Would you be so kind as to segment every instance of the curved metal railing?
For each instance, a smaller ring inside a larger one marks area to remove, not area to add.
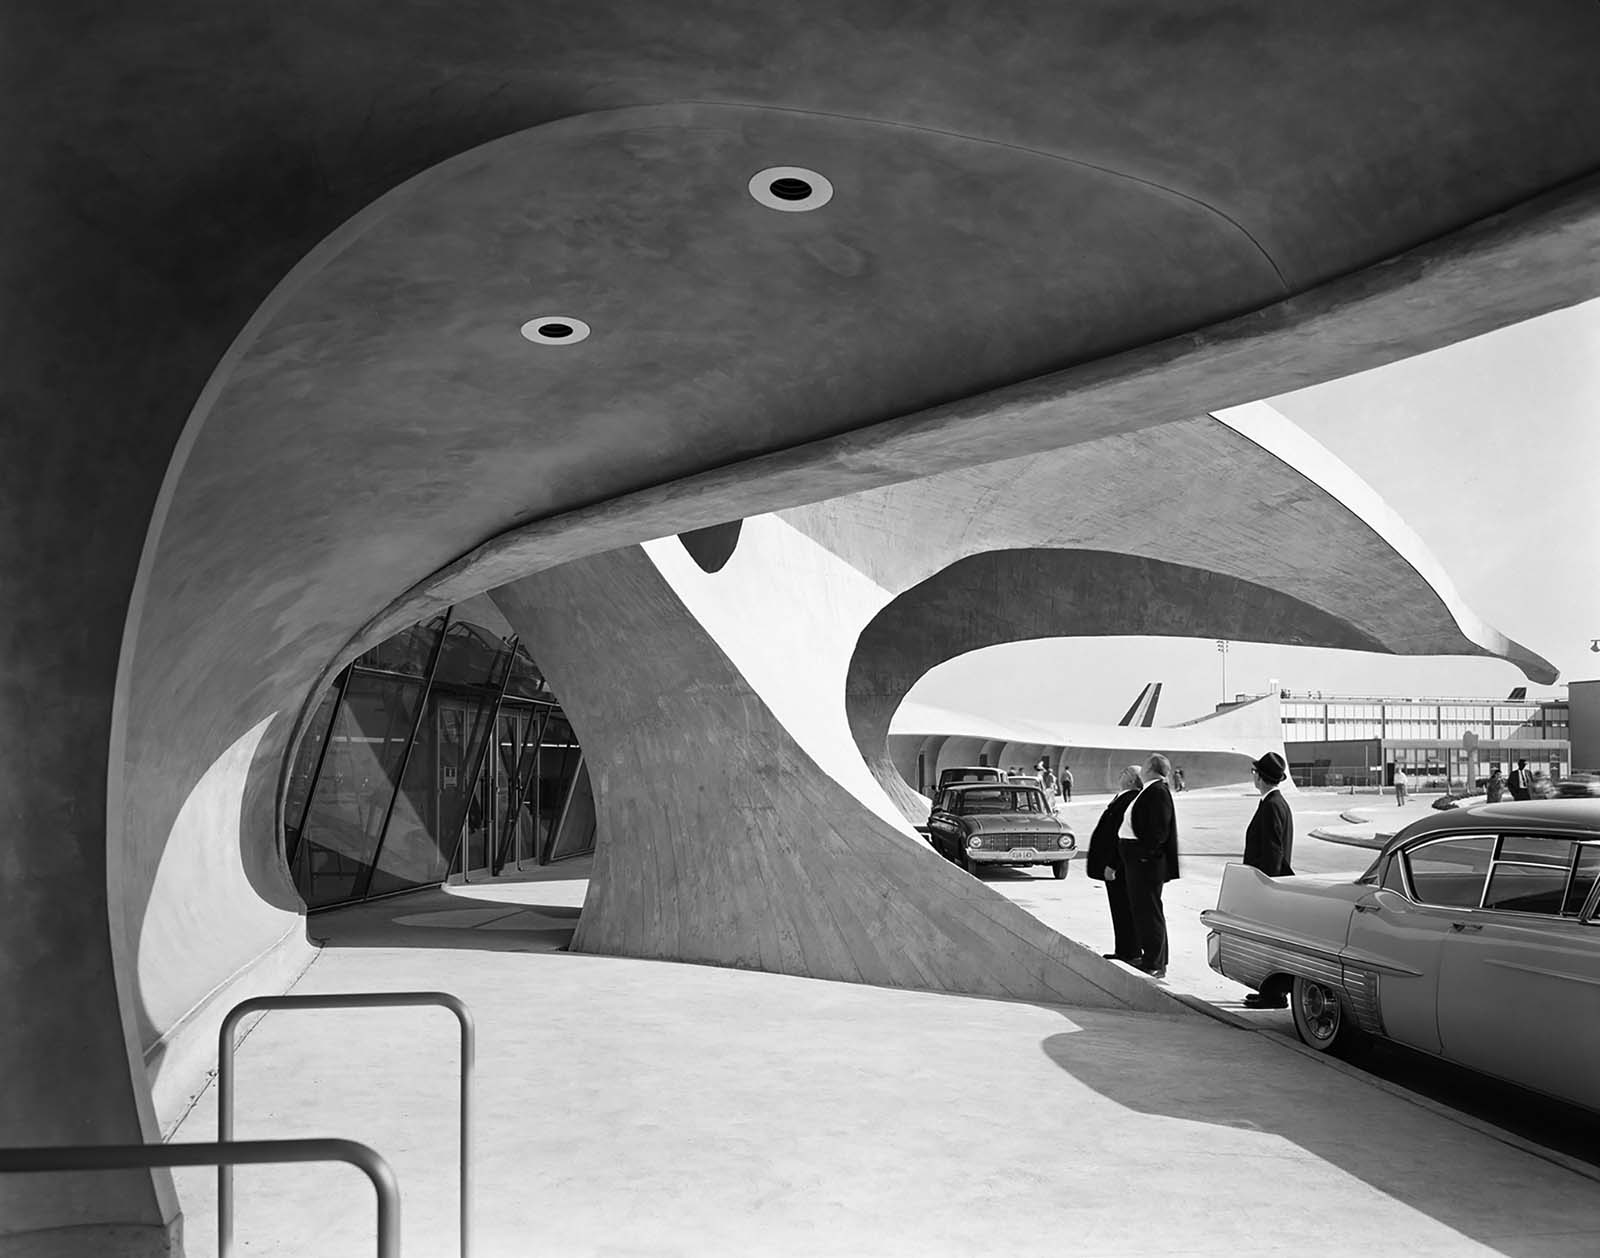
[[[239,1021],[253,1013],[271,1010],[360,1009],[429,1006],[443,1007],[454,1014],[460,1026],[460,1125],[459,1242],[461,1258],[469,1258],[470,1233],[471,1133],[471,1095],[475,1053],[475,1031],[472,1017],[465,1003],[452,994],[434,991],[353,993],[264,996],[249,998],[232,1007],[219,1028],[218,1067],[218,1141],[230,1143],[233,1131],[234,1074],[233,1069],[234,1031]],[[219,1258],[233,1258],[233,1181],[231,1165],[218,1162],[218,1236]]]
[[[368,1146],[351,1140],[320,1138],[234,1142],[99,1146],[50,1146],[0,1149],[0,1174],[119,1170],[216,1165],[345,1162],[363,1171],[375,1188],[377,1201],[376,1258],[400,1258],[400,1200],[397,1180],[387,1162]]]

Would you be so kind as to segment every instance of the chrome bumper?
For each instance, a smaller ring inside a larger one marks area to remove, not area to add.
[[[965,849],[966,856],[972,863],[995,864],[1018,864],[1025,865],[1045,863],[1055,864],[1070,861],[1078,855],[1076,849],[1034,849],[1032,855],[1022,855],[1013,851],[1007,851],[979,849]]]

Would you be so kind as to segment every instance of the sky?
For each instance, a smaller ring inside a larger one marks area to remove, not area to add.
[[[907,699],[1001,719],[1116,722],[1147,681],[1164,682],[1157,724],[1170,724],[1207,714],[1225,694],[1262,693],[1272,685],[1298,692],[1404,696],[1503,697],[1515,686],[1527,686],[1530,697],[1563,696],[1562,682],[1600,678],[1600,656],[1589,648],[1600,627],[1600,302],[1595,300],[1416,357],[1266,401],[1351,467],[1403,518],[1448,573],[1465,602],[1488,624],[1549,660],[1561,671],[1558,685],[1535,686],[1509,663],[1470,657],[1410,657],[1233,642],[1224,658],[1213,639],[1142,638],[1048,639],[989,648],[945,662],[921,679]]]

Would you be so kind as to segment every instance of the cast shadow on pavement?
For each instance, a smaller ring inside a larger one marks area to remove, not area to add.
[[[1097,1093],[1135,1113],[1260,1133],[1287,1141],[1331,1168],[1509,1258],[1552,1258],[1556,1255],[1592,1255],[1600,1232],[1600,1196],[1593,1181],[1478,1132],[1248,1032],[1198,1020],[1181,1024],[1073,1011],[1081,1031],[1050,1036],[1040,1046],[1055,1065]],[[1328,1202],[1287,1201],[1284,1208],[1315,1216],[1350,1194],[1331,1180]],[[1261,1163],[1254,1157],[1239,1160],[1245,1174],[1257,1174]],[[1218,1136],[1218,1146],[1237,1149],[1239,1138]],[[1408,1250],[1403,1237],[1395,1237],[1395,1253]]]
[[[465,896],[439,887],[385,899],[309,915],[306,926],[307,938],[317,946],[337,948],[448,948],[483,951],[541,953],[566,950],[571,940],[582,909],[571,905],[532,903],[520,900],[492,899],[479,895]]]

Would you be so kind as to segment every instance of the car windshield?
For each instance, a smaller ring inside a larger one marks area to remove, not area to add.
[[[960,793],[957,811],[965,815],[976,815],[1014,812],[1037,813],[1044,811],[1041,794],[1036,789],[1028,789],[996,787],[966,790]]]

